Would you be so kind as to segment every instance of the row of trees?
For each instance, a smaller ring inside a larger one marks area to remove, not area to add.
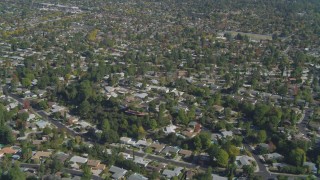
[[[15,137],[13,136],[12,129],[7,125],[7,121],[11,120],[12,114],[7,111],[2,103],[0,103],[0,143],[3,144],[11,144],[15,142]]]

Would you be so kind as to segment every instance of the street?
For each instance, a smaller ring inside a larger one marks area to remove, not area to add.
[[[270,173],[265,166],[261,161],[259,157],[253,152],[248,144],[244,144],[245,148],[250,151],[252,155],[256,162],[259,169],[259,171],[254,174],[256,174],[264,178],[265,179],[272,179],[276,178],[276,175]]]
[[[304,114],[301,119],[302,119],[297,125],[298,131],[305,135],[307,135],[308,132],[306,128],[307,128],[310,118],[309,116],[311,115],[312,111],[312,110],[313,109],[310,108],[306,109]]]
[[[81,177],[83,173],[83,172],[71,169],[65,168],[64,167],[63,172],[64,172],[68,173],[74,176],[79,176]],[[40,166],[39,164],[32,164],[22,163],[21,162],[20,167],[25,168],[31,168],[36,169],[38,170]],[[102,180],[102,178],[98,176],[94,175],[93,174],[91,178],[94,180]]]
[[[157,161],[163,163],[189,168],[195,168],[198,166],[195,164],[189,163],[181,161],[177,161],[170,159],[165,158],[160,156],[148,154],[141,152],[134,151],[135,155],[140,157],[144,157],[151,160]],[[78,135],[82,137],[85,141],[93,143],[93,142],[90,141],[86,136],[78,134],[70,129],[69,129],[63,124],[58,121],[56,121],[49,117],[44,111],[40,110],[35,110],[31,108],[31,111],[35,112],[44,119],[47,120],[54,125],[59,129],[62,129],[71,136],[74,137]],[[24,100],[18,96],[14,94],[8,93],[8,95],[16,100],[20,103],[23,104]],[[129,154],[132,154],[132,150],[130,149],[125,149],[125,152]],[[206,170],[204,169],[206,168],[202,167],[203,170]]]
[[[165,158],[161,156],[154,155],[143,153],[145,152],[140,152],[134,151],[135,156],[143,157],[152,160],[159,162],[187,168],[196,168],[199,166],[198,165],[181,161],[178,161],[170,159]],[[259,171],[254,174],[261,176],[265,179],[276,179],[278,173],[273,173],[269,172],[265,165],[261,162],[259,157],[253,152],[248,144],[244,143],[245,148],[250,151],[257,164]],[[44,119],[48,120],[49,121],[53,124],[59,129],[62,129],[71,136],[74,137],[78,135],[88,142],[94,143],[87,139],[89,138],[79,134],[69,129],[63,124],[58,121],[56,121],[49,117],[48,116],[44,111],[40,110],[34,111],[31,107],[31,111],[35,112]],[[298,127],[299,131],[305,134],[307,133],[305,128],[308,122],[309,116],[312,111],[311,109],[307,109],[305,113],[305,115],[302,120],[298,125]],[[63,169],[67,172],[71,174],[78,175],[82,174],[82,172],[70,169]],[[7,94],[11,97],[15,99],[22,104],[24,100],[18,96],[13,94]],[[38,166],[40,165],[32,164],[33,165],[27,164],[23,164],[23,166],[28,167],[33,167]],[[132,154],[132,149],[128,149],[126,148],[124,152],[130,154]],[[101,179],[101,178],[97,176],[93,176],[94,179]],[[200,169],[206,171],[206,167],[200,167]],[[287,174],[285,175],[291,177],[289,176],[296,177],[293,175]]]

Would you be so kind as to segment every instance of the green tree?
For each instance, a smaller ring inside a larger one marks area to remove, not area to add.
[[[90,180],[92,176],[92,173],[89,167],[90,166],[84,165],[82,168],[83,173],[81,179],[82,180]]]
[[[254,172],[254,167],[250,165],[245,165],[241,168],[243,169],[243,173],[248,177],[252,176],[252,175]]]
[[[205,149],[209,148],[209,147],[211,143],[211,138],[210,134],[206,132],[201,132],[203,133],[200,133],[199,137],[201,141],[202,148]]]
[[[193,138],[193,142],[195,149],[199,151],[200,150],[202,149],[202,145],[201,140],[199,136],[197,136]]]
[[[79,112],[81,116],[86,118],[87,117],[88,117],[91,107],[90,109],[90,103],[86,100],[85,100],[80,104],[79,108]]]
[[[0,143],[5,144],[13,144],[15,140],[14,135],[13,137],[12,130],[6,125],[2,126],[0,126]]]
[[[145,137],[146,136],[146,132],[142,126],[139,126],[138,131],[138,138],[141,139]]]
[[[260,143],[262,143],[266,141],[267,139],[267,134],[265,130],[260,130],[259,132],[258,130],[257,137],[257,141]]]
[[[84,81],[80,83],[80,91],[79,96],[80,94],[80,99],[81,101],[89,99],[91,96],[92,98],[93,92],[93,90],[92,85],[89,80],[84,80]]]
[[[62,170],[63,166],[62,162],[56,158],[53,158],[53,159],[50,164],[51,173],[55,173]]]
[[[39,102],[38,105],[42,110],[44,110],[48,108],[48,106],[47,101],[43,100]]]
[[[92,41],[96,41],[96,38],[99,31],[98,29],[93,29],[93,30],[89,32],[87,36],[87,40]]]
[[[237,147],[233,145],[229,145],[226,150],[227,150],[227,151],[229,155],[229,156],[233,156],[234,157],[239,155],[240,153],[239,147],[238,149]]]
[[[289,155],[288,157],[289,157],[288,161],[292,164],[296,166],[302,166],[303,164],[306,160],[306,154],[304,150],[299,148],[295,148],[297,149],[292,150]]]
[[[180,109],[178,113],[178,118],[179,122],[180,122],[185,125],[187,125],[189,123],[189,119],[184,110]]]
[[[106,119],[102,121],[102,127],[101,128],[103,132],[106,132],[110,130],[110,127],[109,120]]]
[[[23,78],[21,82],[22,86],[27,87],[27,88],[31,86],[31,80],[28,78]]]
[[[222,149],[220,149],[217,154],[216,157],[216,161],[219,166],[226,167],[228,165],[229,157],[228,153],[224,150]]]
[[[4,175],[3,174],[1,179],[14,180],[24,180],[26,179],[26,175],[21,171],[19,166],[18,164],[14,164],[12,168],[8,171],[8,174]]]

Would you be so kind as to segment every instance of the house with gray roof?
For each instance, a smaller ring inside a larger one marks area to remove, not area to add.
[[[119,180],[117,179],[122,179],[125,175],[127,172],[128,171],[122,168],[120,168],[116,166],[111,166],[109,170],[112,174],[111,178],[112,177],[114,179]]]
[[[149,179],[145,177],[140,174],[135,173],[131,175],[128,177],[128,180],[147,180]]]
[[[307,166],[310,170],[312,173],[317,173],[318,171],[318,170],[315,163],[309,162],[305,162],[304,161],[303,166]]]
[[[271,153],[269,154],[265,154],[264,156],[265,160],[279,160],[284,158],[285,157],[278,153]]]
[[[236,161],[235,161],[237,166],[240,168],[241,168],[246,165],[252,165],[252,163],[254,160],[253,158],[246,155],[242,155],[244,156],[236,156]]]
[[[219,132],[222,134],[222,137],[227,138],[229,135],[229,137],[233,137],[233,132],[231,131],[230,131],[223,130]]]
[[[77,156],[73,156],[70,160],[70,162],[82,164],[85,164],[88,160],[88,159],[83,157]]]
[[[162,144],[154,143],[152,144],[148,147],[152,148],[155,153],[159,153],[165,148],[165,144]]]
[[[41,120],[35,123],[36,124],[38,128],[42,129],[49,125],[49,122]]]
[[[150,143],[145,140],[138,140],[135,144],[136,146],[145,147],[149,146],[151,143]]]
[[[143,167],[146,167],[150,162],[150,160],[145,159],[142,157],[135,156],[133,160],[133,162]]]
[[[176,147],[168,146],[166,146],[162,151],[163,154],[168,155],[177,154],[178,153],[180,149]]]
[[[173,170],[165,169],[162,174],[167,178],[170,179],[175,176],[179,176],[181,172],[183,169],[182,167],[177,167]]]
[[[125,144],[129,144],[132,140],[131,138],[125,137],[121,137],[120,140],[121,143]]]
[[[223,177],[216,174],[212,174],[212,176],[213,180],[228,180],[228,178],[227,177]]]

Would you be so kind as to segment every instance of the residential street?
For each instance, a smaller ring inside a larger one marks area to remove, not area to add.
[[[71,169],[64,168],[63,171],[67,173],[69,173],[74,176],[82,176],[83,172]],[[36,169],[38,170],[40,166],[39,164],[32,164],[22,163],[21,162],[20,167],[25,168],[31,168]],[[102,180],[102,178],[98,176],[94,175],[92,175],[92,179],[95,180]]]
[[[256,174],[261,176],[265,178],[266,179],[271,179],[276,178],[276,175],[270,173],[265,166],[261,161],[259,157],[253,152],[248,144],[244,144],[245,148],[250,151],[258,166],[259,170]]]
[[[148,154],[140,152],[135,151],[135,155],[140,157],[144,157],[148,159],[157,161],[162,163],[171,164],[177,166],[179,166],[189,168],[196,168],[197,166],[197,165],[181,161],[177,161],[170,159],[165,158],[160,156]],[[88,140],[88,138],[83,135],[80,135],[73,131],[69,129],[63,124],[58,121],[56,121],[49,117],[48,116],[45,112],[41,110],[36,110],[38,111],[32,110],[34,111],[44,119],[49,121],[59,129],[64,129],[69,135],[73,136],[73,137],[78,135],[83,137],[87,142]],[[22,105],[24,100],[18,96],[10,93],[9,96],[15,99],[21,103]],[[132,154],[132,150],[130,149],[126,149],[125,152],[129,154]],[[205,168],[202,169],[205,170]]]
[[[307,135],[308,131],[306,129],[308,125],[310,119],[309,115],[310,116],[311,113],[312,115],[312,110],[313,109],[309,108],[307,109],[306,109],[301,118],[301,122],[300,120],[297,125],[298,131],[305,135]]]
[[[188,168],[196,168],[198,167],[205,171],[207,169],[204,167],[199,167],[198,165],[181,161],[177,161],[170,159],[165,158],[160,156],[148,154],[141,152],[134,151],[135,155],[135,156],[144,157],[144,158],[160,162],[177,166]],[[256,162],[259,168],[259,171],[255,173],[265,178],[266,179],[274,179],[277,177],[278,173],[272,173],[268,171],[265,165],[261,162],[259,157],[253,152],[248,144],[244,144],[245,148],[249,150],[252,154],[252,155]],[[75,132],[69,129],[63,124],[58,121],[56,121],[49,117],[48,116],[45,112],[41,110],[36,110],[38,111],[34,111],[44,119],[48,120],[58,128],[60,129],[64,129],[68,134],[74,137],[75,136],[79,135]],[[312,111],[311,109],[307,109],[304,116],[303,120],[298,124],[299,131],[305,134],[307,133],[305,129],[309,116],[309,115]],[[23,99],[16,95],[12,94],[7,94],[11,97],[15,99],[20,103],[23,104]],[[81,173],[81,172],[69,169],[64,169],[68,172],[75,175]],[[24,164],[25,167],[33,167],[38,166],[40,165],[32,164],[33,165],[28,164]],[[124,153],[132,154],[132,150],[126,148]],[[89,141],[88,138],[83,135],[80,135],[87,141]],[[289,175],[286,176],[290,176],[295,177],[297,176],[287,174]],[[94,177],[98,179],[100,178],[98,177]]]

